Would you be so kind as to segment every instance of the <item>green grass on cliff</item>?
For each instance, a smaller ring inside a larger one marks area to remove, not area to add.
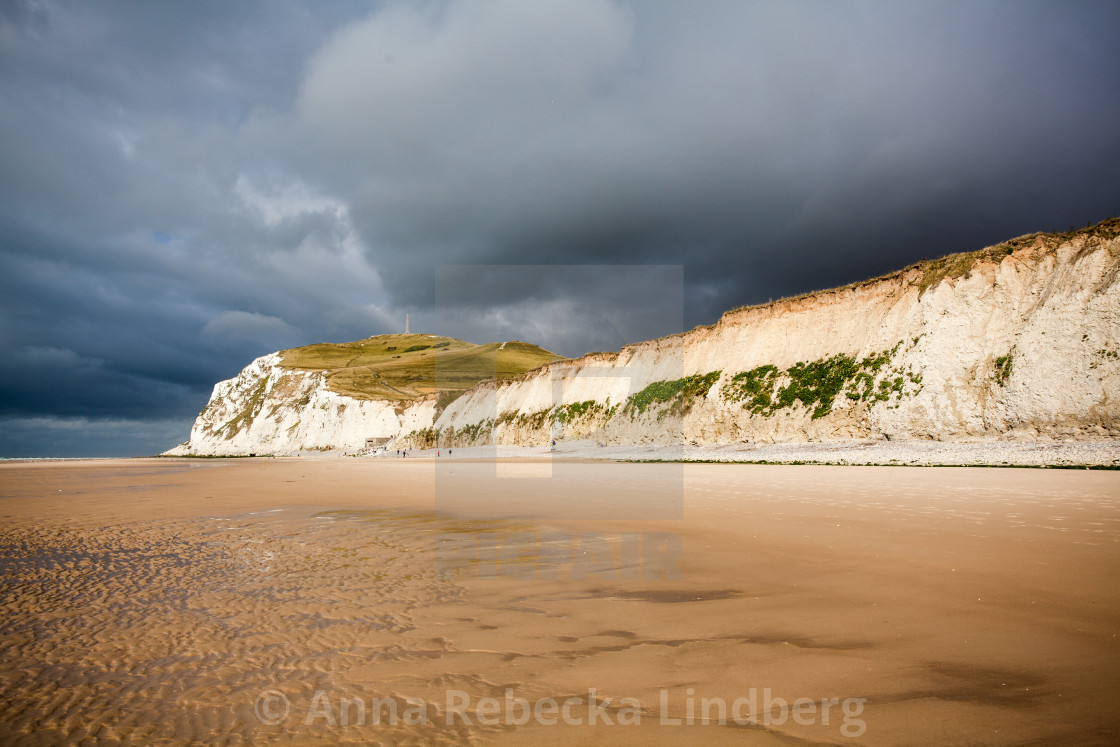
[[[1109,240],[1120,235],[1120,218],[1114,217],[1086,227],[1061,233],[1047,233],[1039,232],[1018,237],[975,251],[959,253],[921,262],[912,266],[922,271],[917,283],[921,293],[947,279],[967,277],[977,263],[993,262],[998,263],[1015,251],[1039,243],[1052,250],[1062,243],[1078,237],[1083,237],[1090,240]]]
[[[632,395],[626,400],[626,411],[640,415],[649,407],[656,404],[670,403],[670,413],[675,414],[683,414],[689,410],[695,398],[705,396],[720,377],[722,371],[714,371],[703,375],[697,374],[674,380],[655,381],[639,392]]]
[[[349,343],[323,343],[281,351],[281,367],[325,372],[330,390],[359,399],[378,399],[405,402],[438,392],[444,405],[450,393],[462,392],[487,379],[511,378],[563,357],[534,345],[518,341],[477,345],[453,338],[423,334],[381,335]]]
[[[900,270],[842,286],[811,291],[758,304],[740,306],[725,313],[724,316],[744,311],[769,307],[831,293],[868,286],[886,280],[896,278],[917,269],[919,273],[911,283],[923,294],[943,281],[967,276],[978,263],[999,262],[1016,250],[1039,244],[1047,250],[1052,251],[1065,242],[1081,237],[1091,244],[1120,237],[1120,216],[1106,219],[1082,228],[1073,228],[1065,232],[1038,232],[1024,235],[978,250],[947,255],[932,259],[925,259]]]
[[[823,418],[831,412],[836,398],[844,393],[849,400],[873,404],[916,394],[921,390],[922,376],[908,368],[904,370],[890,365],[892,359],[903,343],[899,341],[894,347],[861,359],[841,354],[815,361],[799,362],[784,371],[773,365],[764,365],[734,375],[722,389],[723,396],[729,401],[741,402],[744,409],[768,418],[781,409],[791,407],[797,402],[812,408],[812,419]]]

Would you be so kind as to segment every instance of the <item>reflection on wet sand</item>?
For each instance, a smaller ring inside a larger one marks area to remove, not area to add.
[[[667,484],[683,492],[683,519],[540,517],[530,507],[506,518],[473,518],[441,511],[431,465],[277,461],[204,464],[136,461],[82,465],[5,465],[0,471],[0,648],[0,741],[32,744],[99,743],[527,743],[830,743],[909,744],[1050,742],[1109,743],[1120,738],[1111,710],[1120,689],[1119,595],[1113,578],[1120,562],[1120,480],[1115,473],[698,465],[661,481],[660,465],[586,464],[566,467],[578,487],[628,485],[632,496]],[[474,502],[481,516],[516,503],[516,495],[488,495],[469,468],[462,472],[460,503]]]

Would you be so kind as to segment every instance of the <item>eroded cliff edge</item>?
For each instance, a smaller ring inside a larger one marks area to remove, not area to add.
[[[186,443],[167,453],[180,455],[278,453],[315,449],[361,450],[369,437],[394,438],[397,446],[466,446],[490,443],[536,445],[554,439],[590,438],[606,444],[700,444],[820,442],[866,440],[1120,439],[1120,218],[1067,234],[1033,234],[976,252],[921,263],[874,280],[726,313],[715,325],[626,347],[622,351],[551,363],[516,378],[482,382],[449,403],[435,394],[407,403],[354,398],[331,390],[321,373],[282,367],[279,353],[257,359],[236,378],[219,383]]]

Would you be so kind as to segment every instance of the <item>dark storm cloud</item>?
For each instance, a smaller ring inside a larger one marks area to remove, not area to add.
[[[216,380],[232,375],[253,357],[286,346],[398,331],[411,312],[412,328],[481,340],[522,338],[573,356],[712,321],[726,308],[870,276],[924,257],[970,249],[1034,230],[1061,230],[1117,213],[1120,103],[1120,7],[1111,2],[712,2],[693,4],[564,0],[418,3],[298,2],[94,3],[22,0],[0,4],[0,345],[0,453],[79,453],[83,435],[133,454],[144,438],[181,440]]]
[[[478,264],[474,265],[443,265],[435,268],[434,306],[417,320],[426,326],[463,339],[522,339],[542,344],[552,351],[572,358],[593,351],[615,351],[628,344],[683,330],[684,281],[682,265],[580,265]]]
[[[7,352],[0,362],[0,454],[114,453],[152,453],[183,439],[216,380],[232,375],[252,357],[318,337],[361,336],[382,325],[377,275],[362,255],[344,203],[278,172],[281,160],[258,157],[240,132],[247,119],[291,104],[306,58],[340,24],[369,9],[362,3],[313,8],[291,3],[194,3],[190,4],[18,2],[0,8],[0,341]],[[139,449],[144,435],[161,437]]]
[[[429,262],[685,262],[693,289],[715,289],[707,300],[691,304],[690,321],[708,320],[726,306],[810,287],[828,286],[908,262],[1041,228],[1060,228],[1109,215],[1120,193],[1106,171],[1120,153],[1114,122],[1120,108],[1118,65],[1112,34],[1120,28],[1115,4],[907,3],[708,3],[696,5],[566,2],[465,4],[419,9],[394,5],[337,35],[312,61],[298,104],[302,127],[321,136],[316,159],[346,166],[342,176],[353,186],[355,216],[398,300],[427,303],[431,289],[416,255]]]

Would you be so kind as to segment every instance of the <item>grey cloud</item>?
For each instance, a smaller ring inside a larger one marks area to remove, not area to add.
[[[277,317],[252,312],[234,311],[223,311],[208,322],[202,329],[203,335],[211,336],[239,342],[249,342],[255,340],[282,341],[277,347],[286,347],[285,343],[298,338],[298,330]]]
[[[570,358],[589,352],[617,350],[627,344],[682,331],[685,288],[682,266],[676,265],[448,265],[435,268],[434,308],[416,319],[427,329],[477,342],[522,338]]]
[[[1070,185],[1069,180],[1120,150],[1109,124],[1118,112],[1115,57],[1101,51],[1118,20],[1115,8],[1087,2],[1070,12],[1053,5],[957,4],[778,3],[633,6],[592,2],[572,4],[550,19],[553,7],[449,4],[440,14],[394,5],[335,37],[313,61],[299,99],[300,126],[321,136],[326,160],[345,158],[344,179],[354,184],[354,217],[401,302],[429,302],[424,264],[480,259],[497,262],[683,261],[697,285],[731,274],[748,294],[729,288],[690,314],[707,316],[737,302],[757,300],[768,284],[789,290],[785,259],[819,260],[823,270],[810,286],[850,279],[853,272],[882,271],[925,255],[975,247],[947,242],[939,225],[961,224],[963,237],[977,237],[975,225],[997,224],[983,239],[1040,228],[1064,228],[1061,220],[1104,218],[1119,192],[1105,179]],[[820,251],[822,242],[849,256],[881,238],[874,235],[893,223],[886,240],[909,228],[907,247],[845,271]],[[517,15],[518,43],[508,43],[511,15]]]

